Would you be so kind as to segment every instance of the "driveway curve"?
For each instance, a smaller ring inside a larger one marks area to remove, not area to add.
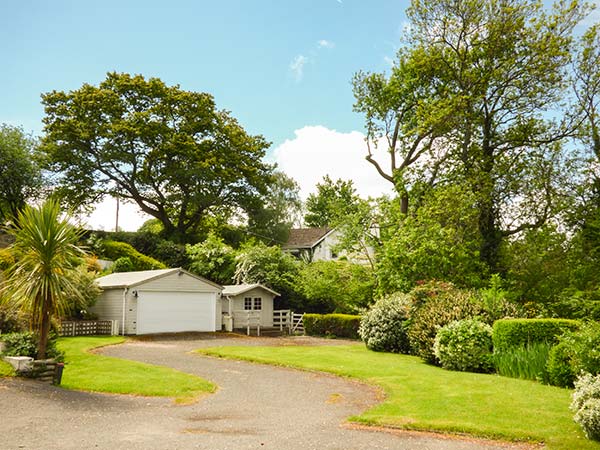
[[[33,448],[62,449],[97,448],[243,450],[248,449],[301,450],[370,450],[387,449],[458,450],[519,448],[515,445],[476,440],[467,440],[424,433],[384,432],[374,429],[354,427],[345,422],[348,417],[360,413],[382,399],[376,389],[360,383],[324,374],[200,356],[189,352],[200,347],[224,345],[254,345],[319,344],[318,340],[302,338],[298,339],[215,338],[209,335],[203,339],[159,338],[132,342],[103,349],[103,354],[170,367],[208,379],[219,386],[218,391],[190,405],[177,405],[166,399],[96,394],[67,391],[31,381],[0,380],[0,407],[5,413],[0,425],[0,449]]]

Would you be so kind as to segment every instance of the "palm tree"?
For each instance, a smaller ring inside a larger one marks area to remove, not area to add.
[[[38,359],[45,359],[49,332],[52,318],[62,316],[68,309],[69,303],[66,299],[80,296],[73,282],[75,268],[81,261],[84,251],[77,245],[83,233],[69,222],[69,217],[61,215],[60,204],[54,200],[49,200],[39,207],[26,206],[18,215],[13,226],[8,230],[16,239],[11,248],[16,256],[16,262],[10,270],[5,284],[6,294],[4,300],[16,308],[28,312],[31,318],[31,330],[39,334]]]

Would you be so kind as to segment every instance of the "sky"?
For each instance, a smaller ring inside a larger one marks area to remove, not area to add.
[[[42,119],[44,115],[39,94],[55,90],[67,91],[80,88],[83,83],[99,84],[110,70],[160,78],[169,85],[178,84],[182,89],[212,93],[219,108],[229,110],[249,133],[262,135],[272,144],[266,157],[299,183],[304,199],[324,176],[353,180],[360,194],[368,197],[390,192],[391,188],[364,159],[365,153],[363,116],[353,111],[352,77],[357,71],[379,72],[388,71],[399,47],[408,0],[218,0],[165,0],[44,1],[23,0],[16,2],[3,2],[0,18],[0,45],[4,62],[0,75],[0,123],[22,126],[24,130],[39,136],[43,131]],[[115,201],[107,199],[87,221],[91,227],[109,230],[114,227]],[[124,230],[136,230],[145,219],[133,207],[121,205],[119,224]]]

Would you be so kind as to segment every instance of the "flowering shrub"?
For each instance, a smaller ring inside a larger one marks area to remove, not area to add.
[[[452,322],[440,328],[436,335],[433,348],[435,354],[443,368],[450,370],[478,372],[490,372],[493,366],[492,361],[492,327],[476,319],[466,319]]]
[[[574,418],[575,422],[579,424],[589,439],[600,440],[600,375],[594,376],[590,374],[584,374],[575,381],[575,390],[570,408],[575,413]]]
[[[358,331],[359,335],[369,349],[376,351],[383,351],[406,354],[410,353],[410,347],[407,332],[407,323],[411,303],[409,297],[405,294],[397,293],[377,301],[373,307],[362,317]]]

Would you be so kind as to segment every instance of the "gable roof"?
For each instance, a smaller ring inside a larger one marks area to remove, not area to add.
[[[225,285],[223,290],[222,295],[227,296],[234,296],[242,294],[256,288],[261,288],[275,295],[275,296],[279,296],[280,294],[269,288],[261,284],[239,284],[237,285]]]
[[[113,273],[96,279],[96,282],[100,288],[104,289],[113,288],[127,288],[136,286],[148,281],[153,280],[176,273],[182,273],[197,279],[213,286],[221,290],[223,289],[223,287],[211,281],[180,268],[174,268],[170,269],[164,269],[140,271]]]
[[[312,228],[307,228],[291,229],[289,234],[288,241],[282,246],[284,249],[297,248],[312,248],[319,244],[325,237],[333,231],[333,229],[326,227],[316,227]]]

